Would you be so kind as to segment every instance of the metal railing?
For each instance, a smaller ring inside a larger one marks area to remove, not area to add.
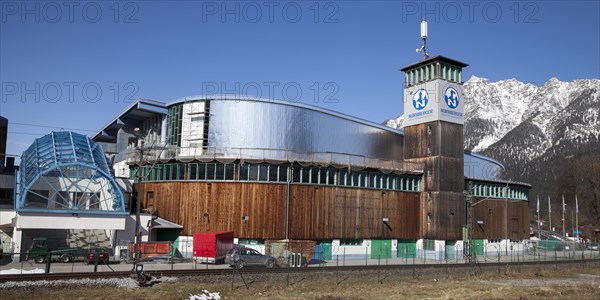
[[[224,163],[231,163],[235,161],[242,161],[252,163],[266,162],[271,163],[289,163],[298,162],[302,164],[321,166],[332,166],[338,168],[351,168],[355,171],[368,168],[381,170],[385,173],[393,172],[418,174],[423,173],[425,164],[391,160],[385,160],[343,153],[325,152],[318,152],[306,153],[285,149],[247,148],[231,148],[197,147],[153,146],[145,149],[142,164],[152,164],[156,162],[161,162],[165,163],[171,161],[190,162],[194,161],[207,162],[217,161]],[[133,150],[125,155],[127,164],[135,165],[140,163],[139,153]]]

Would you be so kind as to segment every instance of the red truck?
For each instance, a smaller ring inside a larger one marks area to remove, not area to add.
[[[196,262],[203,263],[212,263],[223,262],[226,256],[227,252],[233,248],[234,233],[231,231],[208,231],[206,232],[194,233],[193,238],[193,258]]]

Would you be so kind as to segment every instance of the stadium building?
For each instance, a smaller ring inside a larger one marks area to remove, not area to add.
[[[241,244],[263,245],[267,240],[311,240],[332,252],[331,245],[338,245],[348,255],[370,253],[372,257],[391,257],[415,255],[415,250],[444,252],[447,256],[460,255],[464,240],[474,240],[476,252],[482,251],[484,243],[517,249],[521,240],[529,238],[528,184],[501,180],[503,165],[494,159],[463,150],[463,125],[462,70],[467,64],[439,55],[405,67],[404,126],[402,131],[319,107],[279,100],[215,95],[184,98],[168,103],[142,99],[135,102],[112,120],[90,139],[73,133],[52,133],[38,140],[23,154],[14,189],[15,215],[11,223],[13,242],[20,249],[28,248],[25,236],[30,237],[66,220],[78,218],[77,229],[104,230],[113,247],[121,240],[133,240],[135,222],[130,213],[138,200],[143,210],[142,230],[145,240],[182,241],[197,232],[212,230],[231,230]],[[28,220],[44,217],[44,227]]]

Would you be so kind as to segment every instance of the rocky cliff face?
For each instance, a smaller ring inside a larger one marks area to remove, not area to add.
[[[555,78],[550,79],[542,87],[512,79],[495,82],[473,76],[464,85],[465,113],[465,148],[495,158],[506,166],[505,179],[527,182],[533,185],[530,199],[534,200],[539,195],[543,200],[550,196],[557,208],[552,211],[563,213],[560,204],[563,193],[568,206],[575,207],[574,198],[578,194],[580,209],[587,209],[588,218],[600,221],[600,81],[597,79],[562,82]],[[403,116],[384,122],[388,127],[402,128]]]

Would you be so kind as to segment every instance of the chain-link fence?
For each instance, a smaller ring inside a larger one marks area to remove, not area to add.
[[[484,265],[488,263],[515,263],[526,262],[547,265],[552,262],[568,261],[587,262],[597,265],[600,258],[600,250],[596,244],[586,244],[544,240],[515,243],[489,243],[480,247],[474,247],[470,261],[462,243],[437,247],[432,250],[417,248],[415,244],[403,244],[399,242],[393,247],[380,247],[372,241],[370,245],[341,245],[337,243],[317,243],[313,241],[269,242],[262,244],[240,245],[218,245],[207,243],[194,246],[192,240],[181,239],[175,242],[156,242],[144,243],[140,246],[141,260],[147,271],[170,270],[260,268],[308,268],[364,266],[419,265],[461,265],[469,262]],[[113,252],[100,248],[67,248],[35,251],[31,249],[17,253],[4,252],[0,261],[0,274],[39,272],[37,273],[94,272],[127,271],[132,270],[135,256],[134,245],[131,241],[119,241]]]

